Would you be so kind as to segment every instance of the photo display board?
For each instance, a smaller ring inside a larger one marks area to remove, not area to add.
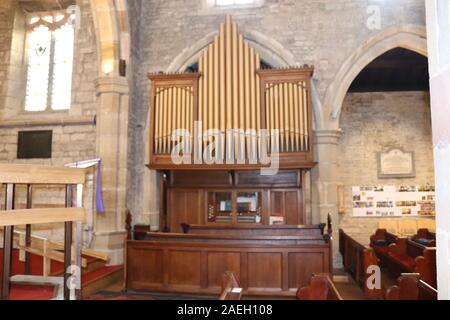
[[[425,185],[427,186],[369,186],[365,187],[359,186],[352,187],[353,212],[353,216],[358,217],[374,217],[431,216],[435,215],[435,186]]]

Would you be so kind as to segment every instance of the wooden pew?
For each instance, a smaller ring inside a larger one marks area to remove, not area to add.
[[[391,233],[390,233],[385,229],[377,229],[375,233],[375,234],[370,237],[370,245],[378,256],[383,256],[387,254],[389,245],[396,242],[398,238],[397,236]],[[381,264],[385,262],[380,260]]]
[[[434,288],[437,288],[437,277],[436,254],[436,248],[428,248],[423,251],[423,256],[416,257],[415,262],[415,273],[418,273],[420,275],[420,279],[428,284]]]
[[[222,289],[221,294],[219,298],[219,300],[241,300],[243,290],[237,277],[233,272],[227,271],[222,276]]]
[[[390,288],[386,291],[385,298],[387,300],[437,300],[437,290],[432,287],[420,279],[420,274],[402,274],[398,280],[398,284]]]
[[[436,247],[436,234],[432,232],[431,232],[427,229],[419,229],[415,235],[411,237],[411,240],[422,245],[429,247]]]
[[[341,229],[339,231],[339,237],[340,241],[339,246],[340,252],[343,258],[344,270],[350,274],[363,291],[367,299],[380,299],[382,295],[381,289],[370,289],[367,285],[367,280],[370,275],[368,272],[371,266],[379,266],[379,260],[373,250],[369,247],[362,245],[347,234]]]
[[[429,232],[428,229],[419,229],[416,235],[412,236],[408,241],[408,249],[411,253],[412,256],[419,256],[423,255],[423,251],[427,248],[436,247],[436,238],[435,233]]]
[[[296,294],[296,298],[299,300],[343,300],[336,288],[329,275],[327,274],[315,274],[311,277],[309,286],[301,288],[299,288]]]
[[[396,243],[390,245],[388,249],[388,254],[382,258],[387,266],[389,272],[392,276],[397,278],[403,273],[416,273],[420,274],[422,280],[426,282],[430,285],[436,288],[437,283],[436,266],[436,248],[426,248],[417,256],[420,253],[408,239],[402,238],[398,238]]]

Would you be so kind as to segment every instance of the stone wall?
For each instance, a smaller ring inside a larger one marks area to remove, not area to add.
[[[22,11],[14,0],[1,1],[0,8],[0,81],[1,85],[0,100],[0,163],[14,163],[37,164],[57,166],[80,160],[93,159],[96,154],[96,130],[94,119],[97,109],[94,81],[98,75],[96,42],[94,26],[89,0],[78,0],[77,4],[81,7],[81,20],[80,29],[76,29],[76,39],[73,72],[72,95],[72,104],[70,110],[66,111],[34,113],[27,113],[23,110],[25,94],[26,74],[26,55],[24,46],[25,40],[25,22]],[[53,130],[52,159],[17,160],[17,149],[18,131],[26,130]],[[34,203],[39,204],[64,204],[64,191],[59,189],[52,189],[40,188],[35,191]],[[61,234],[61,228],[50,231],[44,226],[38,227],[45,234],[60,238]],[[92,194],[87,193],[85,201],[88,208],[92,211],[93,206]],[[25,202],[23,192],[18,192],[19,205]],[[89,187],[92,193],[92,180]],[[0,198],[4,192],[0,190]]]
[[[141,219],[146,210],[157,211],[157,189],[148,185],[157,185],[156,176],[145,168],[146,133],[149,105],[147,72],[165,71],[183,50],[192,46],[217,30],[224,19],[225,14],[230,13],[244,36],[251,38],[255,33],[262,34],[267,40],[264,46],[275,48],[287,56],[292,56],[294,61],[299,64],[311,64],[315,66],[314,77],[317,81],[319,97],[322,101],[326,90],[346,58],[371,38],[392,26],[407,25],[425,26],[425,9],[424,0],[403,0],[387,3],[371,0],[354,1],[350,0],[318,0],[314,1],[302,0],[264,0],[260,6],[245,8],[230,7],[221,9],[205,7],[206,0],[167,1],[163,0],[128,0],[131,27],[131,59],[139,70],[133,75],[130,111],[130,138],[129,167],[128,204],[136,219]],[[367,21],[370,16],[368,9],[370,5],[379,5],[381,18],[380,29],[371,29],[367,27]]]
[[[340,217],[340,227],[363,241],[367,242],[368,238],[376,229],[381,218],[352,218],[352,186],[377,185],[406,185],[429,184],[434,185],[434,174],[430,102],[429,93],[423,92],[384,92],[382,93],[349,93],[345,100],[341,117],[341,126],[343,133],[338,149],[339,173],[339,178],[343,186],[345,212]],[[388,147],[400,147],[407,151],[413,151],[415,155],[416,179],[379,179],[377,168],[377,152],[385,151]],[[392,218],[397,220],[403,218]]]

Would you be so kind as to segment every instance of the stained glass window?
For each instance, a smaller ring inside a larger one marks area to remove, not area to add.
[[[73,61],[74,31],[72,25],[67,24],[54,32],[54,52],[53,67],[51,108],[54,110],[62,110],[70,108],[71,100],[72,71]]]
[[[46,16],[39,18],[32,18],[29,23],[33,25],[28,38],[28,57],[27,80],[25,107],[25,111],[44,111],[48,109],[57,110],[65,110],[70,108],[71,102],[72,72],[73,68],[74,42],[74,30],[72,24],[61,22],[64,17],[58,14],[53,16]],[[58,27],[53,27],[51,23],[58,23]]]
[[[27,111],[44,111],[47,107],[49,71],[50,63],[52,35],[50,30],[46,26],[41,26],[32,31],[29,37],[27,83],[25,109]]]

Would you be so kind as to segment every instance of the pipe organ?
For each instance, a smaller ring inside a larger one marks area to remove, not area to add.
[[[290,294],[310,277],[311,272],[329,272],[330,244],[323,233],[323,225],[312,226],[311,193],[311,177],[310,170],[313,166],[312,119],[310,88],[313,68],[307,66],[276,69],[267,66],[258,53],[238,31],[238,27],[228,16],[215,37],[200,55],[196,64],[189,68],[191,72],[171,74],[151,74],[150,113],[149,168],[160,171],[159,228],[163,233],[147,234],[141,242],[128,241],[128,264],[135,267],[128,268],[127,285],[133,289],[184,290],[189,287],[196,292],[213,292],[217,286],[216,280],[226,270],[232,270],[242,276],[250,291],[256,288],[255,294]],[[177,264],[178,260],[200,261],[203,265],[196,264],[190,269]],[[201,248],[200,254],[191,250],[199,245],[216,246],[210,253]],[[151,269],[156,260],[165,262],[163,268]],[[194,229],[201,234],[181,234]],[[236,252],[236,248],[248,248],[248,252]],[[160,283],[154,279],[156,273],[162,279]],[[280,270],[272,273],[274,266],[280,266]],[[133,254],[134,244],[140,249]],[[289,272],[291,267],[301,272]],[[295,251],[287,253],[286,246]],[[266,247],[271,253],[261,252]],[[143,257],[142,248],[148,252]],[[157,273],[164,269],[166,274]]]
[[[279,69],[262,69],[260,56],[238,31],[237,26],[228,15],[225,22],[221,26],[218,34],[199,57],[198,72],[173,74],[151,74],[151,95],[150,168],[157,169],[194,168],[221,168],[225,169],[246,168],[254,168],[265,166],[259,161],[267,154],[279,153],[280,168],[310,168],[314,165],[312,157],[312,120],[310,90],[310,84],[313,68],[308,66]],[[177,145],[182,145],[184,154],[192,155],[191,159],[202,159],[203,154],[209,152],[219,161],[213,167],[197,161],[175,165],[171,159],[172,152]],[[214,143],[215,148],[207,148]]]

